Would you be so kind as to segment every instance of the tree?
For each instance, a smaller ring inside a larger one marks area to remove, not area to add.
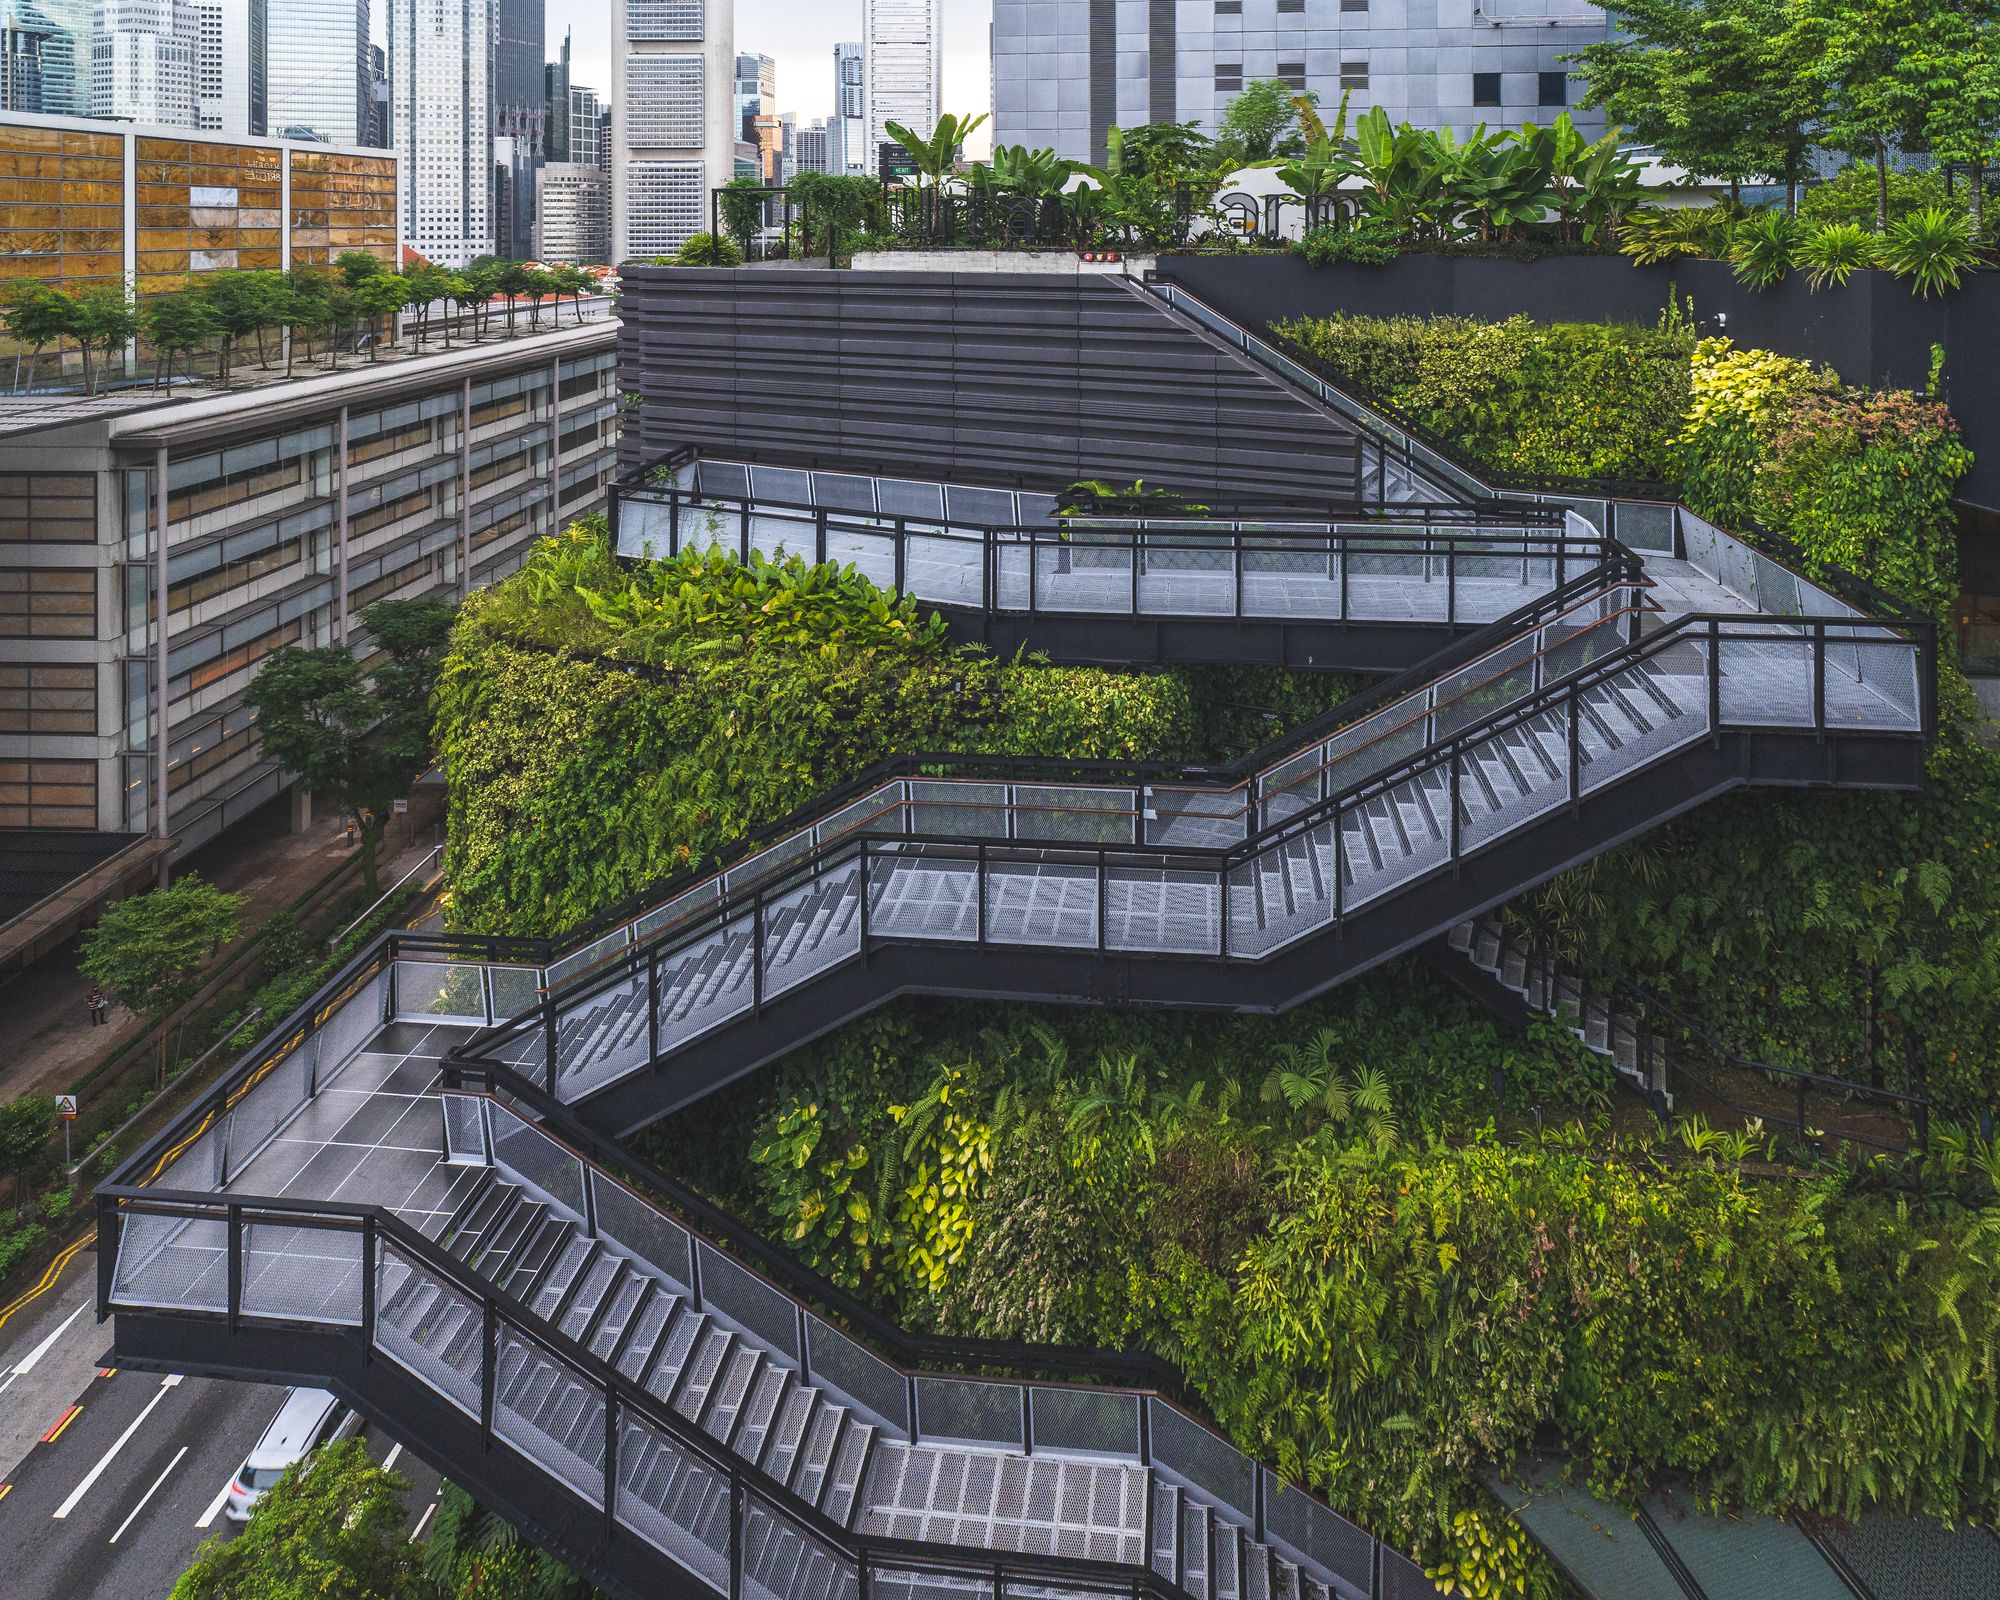
[[[1565,58],[1582,64],[1587,84],[1583,108],[1603,108],[1635,138],[1691,174],[1733,184],[1772,175],[1784,179],[1789,213],[1827,94],[1821,65],[1793,29],[1793,0],[1617,0],[1616,27],[1608,39]]]
[[[1796,0],[1791,36],[1801,50],[1812,53],[1828,90],[1821,139],[1832,148],[1873,162],[1877,177],[1876,230],[1883,231],[1888,225],[1888,172],[1890,152],[1920,142],[1927,111],[1923,71],[1911,68],[1922,61],[1922,47],[1934,23],[1929,0]]]
[[[257,710],[263,748],[312,793],[324,796],[354,821],[359,835],[365,888],[371,895],[379,890],[376,855],[391,803],[429,758],[428,695],[450,626],[451,609],[439,601],[383,602],[359,614],[385,655],[372,676],[349,648],[337,645],[307,650],[289,646],[272,653],[245,692],[245,701]]]
[[[1218,128],[1216,143],[1232,152],[1235,166],[1304,153],[1304,140],[1295,127],[1295,98],[1317,105],[1316,91],[1300,93],[1280,79],[1252,80],[1231,100]]]
[[[190,354],[204,346],[219,330],[213,311],[199,295],[184,290],[157,295],[148,302],[141,316],[141,331],[156,353],[156,386],[160,386],[163,367],[165,381],[171,383],[173,356]]]
[[[417,311],[417,339],[420,347],[428,335],[431,306],[447,297],[447,285],[452,275],[427,262],[412,267],[401,275],[406,290],[405,305]]]
[[[72,333],[83,351],[86,389],[94,394],[96,388],[90,361],[92,347],[102,347],[107,367],[114,351],[124,346],[136,336],[139,326],[138,312],[122,287],[99,286],[87,289],[77,296]]]
[[[1965,167],[1968,207],[1975,238],[1984,236],[1984,170],[2000,153],[2000,5],[1993,0],[1959,0],[1932,10],[1929,28],[1910,54],[1904,68],[1919,85],[1924,108],[1921,138],[1937,161]]]
[[[386,274],[388,270],[375,254],[365,250],[351,249],[340,253],[333,264],[344,284],[351,289],[359,287],[365,280]]]
[[[0,1165],[12,1178],[11,1198],[16,1214],[21,1210],[26,1180],[45,1160],[57,1123],[55,1098],[49,1094],[30,1094],[16,1099],[0,1109]]]
[[[747,254],[753,241],[764,226],[766,202],[764,187],[755,177],[737,176],[723,187],[717,200],[723,228]]]
[[[443,1484],[437,1511],[422,1557],[424,1570],[438,1595],[483,1600],[588,1600],[598,1592],[555,1557],[526,1541],[510,1523],[478,1505],[464,1489],[449,1480]]]
[[[10,335],[33,350],[29,378],[30,386],[42,351],[48,344],[75,335],[76,301],[71,294],[36,281],[27,281],[16,289],[4,313],[4,323]],[[16,354],[15,387],[20,387],[20,356]]]
[[[219,356],[218,379],[226,384],[234,342],[248,335],[256,335],[260,365],[267,365],[263,332],[280,321],[279,299],[284,282],[282,273],[223,269],[189,279],[188,291],[201,298],[222,336]]]
[[[158,1059],[160,1079],[164,1079],[167,1051],[164,1021],[199,991],[208,959],[224,944],[238,937],[245,896],[220,890],[190,872],[171,885],[114,903],[83,936],[80,970],[161,1032]]]
[[[354,299],[361,312],[371,319],[382,319],[386,328],[386,340],[393,348],[396,332],[396,317],[407,301],[407,286],[397,274],[378,273],[363,278],[353,289]],[[376,359],[377,341],[370,340],[369,355],[371,362]]]
[[[418,1600],[432,1592],[424,1580],[417,1550],[404,1530],[406,1515],[401,1497],[408,1483],[370,1459],[364,1441],[348,1439],[326,1444],[286,1471],[256,1506],[242,1532],[229,1542],[214,1537],[204,1544],[171,1593],[170,1600]]]

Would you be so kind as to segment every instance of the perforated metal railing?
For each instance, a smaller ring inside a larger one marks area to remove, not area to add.
[[[1407,506],[1377,517],[1337,521],[1300,516],[1139,518],[1057,516],[1054,497],[1012,490],[710,458],[687,449],[611,491],[613,534],[620,554],[634,559],[721,547],[743,559],[789,555],[852,565],[877,585],[937,606],[985,613],[1468,625],[1491,622],[1608,558],[1613,545],[1587,526],[1532,507]]]
[[[99,1192],[100,1298],[107,1310],[213,1318],[219,1323],[352,1330],[369,1348],[589,1506],[724,1594],[763,1593],[777,1600],[853,1595],[875,1582],[989,1600],[1035,1592],[1187,1595],[1158,1556],[1174,1539],[1145,1520],[1106,1525],[1120,1559],[1075,1559],[854,1530],[735,1452],[659,1396],[479,1274],[436,1239],[388,1209],[297,1194],[284,1198],[227,1192],[231,1171],[255,1159],[389,1021],[477,1024],[513,975],[507,961],[451,960],[436,940],[385,937]],[[827,1390],[889,1437],[909,1445],[1129,1463],[1194,1496],[1259,1548],[1257,1561],[1289,1560],[1337,1600],[1434,1595],[1416,1564],[1238,1451],[1215,1431],[1157,1393],[1127,1388],[977,1377],[900,1367],[522,1114],[500,1093],[427,1090],[441,1102],[441,1164],[487,1166],[815,1388]],[[1275,1563],[1251,1592],[1280,1596]],[[968,1345],[967,1360],[988,1362],[997,1346]]]
[[[1754,616],[1688,616],[1628,641],[1629,613],[1610,595],[1596,620],[1557,619],[1476,664],[1474,694],[1414,694],[1242,784],[1208,788],[1154,784],[1019,784],[899,776],[841,804],[813,825],[550,966],[551,996],[533,1012],[474,1041],[463,1057],[499,1061],[540,1078],[553,1096],[573,1102],[667,1059],[679,1047],[852,960],[875,942],[1012,945],[1254,961],[1327,929],[1538,820],[1725,728],[1922,734],[1928,645],[1881,624]]]

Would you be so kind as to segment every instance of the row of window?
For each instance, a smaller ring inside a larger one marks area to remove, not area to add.
[[[1539,107],[1562,107],[1568,105],[1568,74],[1559,70],[1536,73]],[[1495,72],[1472,73],[1472,104],[1476,107],[1498,107],[1502,105],[1502,74]],[[1369,63],[1365,60],[1342,60],[1339,66],[1338,88],[1344,91],[1366,91],[1369,87]],[[1240,91],[1245,85],[1242,63],[1218,63],[1214,69],[1214,89],[1219,93]],[[1302,91],[1307,87],[1305,63],[1301,61],[1279,62],[1275,76],[1292,89]]]
[[[93,762],[23,761],[0,761],[0,828],[93,828],[96,824],[96,767]]]
[[[91,735],[97,732],[96,703],[96,667],[89,665],[47,665],[21,663],[0,665],[0,735]]]
[[[0,568],[0,638],[96,639],[96,573],[92,568]]]
[[[1214,11],[1215,16],[1239,16],[1243,14],[1242,0],[1215,0]],[[1305,10],[1305,0],[1277,0],[1275,9],[1278,15],[1303,14]],[[1369,0],[1340,0],[1340,11],[1345,12],[1366,12],[1369,8]]]
[[[0,473],[0,542],[95,543],[97,536],[95,477],[88,473]]]

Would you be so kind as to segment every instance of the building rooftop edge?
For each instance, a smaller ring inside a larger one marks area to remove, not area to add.
[[[126,119],[67,116],[0,109],[0,127],[17,125],[103,135],[132,133],[144,137],[174,139],[191,142],[319,152],[378,158],[399,163],[398,152],[392,147],[349,145],[265,135],[238,134],[181,125],[140,122]]]

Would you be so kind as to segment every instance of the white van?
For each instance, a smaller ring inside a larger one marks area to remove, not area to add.
[[[324,1390],[304,1388],[290,1389],[281,1407],[232,1480],[225,1501],[225,1516],[238,1523],[248,1519],[256,1502],[274,1486],[285,1469],[304,1458],[336,1429],[342,1409],[334,1395]]]

